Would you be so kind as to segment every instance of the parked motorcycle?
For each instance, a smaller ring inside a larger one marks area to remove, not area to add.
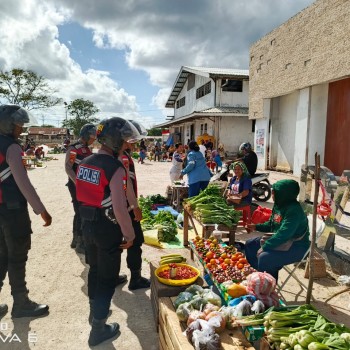
[[[270,173],[262,173],[256,174],[252,177],[252,188],[253,198],[258,201],[264,202],[268,201],[271,197],[272,192],[271,189],[271,185],[268,179]],[[222,169],[216,174],[212,175],[210,182],[217,181],[228,181],[229,170],[229,166],[224,163]]]

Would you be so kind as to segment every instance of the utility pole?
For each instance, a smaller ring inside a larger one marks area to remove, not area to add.
[[[41,114],[42,126],[45,125],[45,117],[46,116],[42,115]]]

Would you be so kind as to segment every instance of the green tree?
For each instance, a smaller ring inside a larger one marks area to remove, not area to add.
[[[79,135],[80,130],[82,126],[88,123],[95,123],[99,120],[92,116],[100,111],[94,104],[94,103],[88,100],[81,99],[77,99],[66,105],[67,111],[68,114],[74,118],[64,120],[62,126],[74,131],[73,132],[75,136]]]
[[[10,71],[0,71],[0,98],[5,99],[7,103],[16,104],[29,110],[47,108],[55,106],[62,102],[62,99],[54,97],[53,96],[57,91],[49,87],[49,85],[44,77],[38,75],[32,71],[15,68]]]
[[[146,135],[151,136],[161,136],[162,134],[162,129],[160,128],[152,128],[148,130],[148,134]]]

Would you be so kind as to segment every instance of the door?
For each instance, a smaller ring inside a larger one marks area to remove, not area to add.
[[[336,175],[341,175],[344,170],[350,170],[350,164],[349,140],[350,120],[350,78],[337,81],[329,84],[329,88],[327,112],[327,125],[326,130],[325,157],[324,164]]]
[[[190,140],[194,140],[194,124],[191,124],[190,129]]]

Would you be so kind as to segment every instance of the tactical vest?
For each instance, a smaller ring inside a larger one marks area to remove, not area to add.
[[[13,144],[18,143],[12,138],[4,135],[0,135],[0,204],[5,204],[9,209],[14,208],[18,208],[22,205],[25,205],[27,202],[16,183],[11,171],[10,167],[6,161],[6,155],[8,148]]]
[[[133,187],[136,198],[137,196],[137,181],[136,176],[135,165],[131,156],[126,152],[124,152],[122,156],[124,166],[129,172],[129,176],[132,182]]]
[[[81,161],[85,158],[91,155],[92,153],[89,147],[80,143],[81,142],[76,142],[69,147],[70,157],[70,162],[75,173],[77,172],[77,169]]]
[[[93,154],[81,161],[77,171],[76,180],[76,192],[77,200],[83,205],[98,208],[109,208],[112,204],[110,193],[111,193],[109,184],[113,176],[119,167],[123,167],[121,162],[113,157],[103,154]],[[126,181],[124,184],[124,191],[126,188]]]

